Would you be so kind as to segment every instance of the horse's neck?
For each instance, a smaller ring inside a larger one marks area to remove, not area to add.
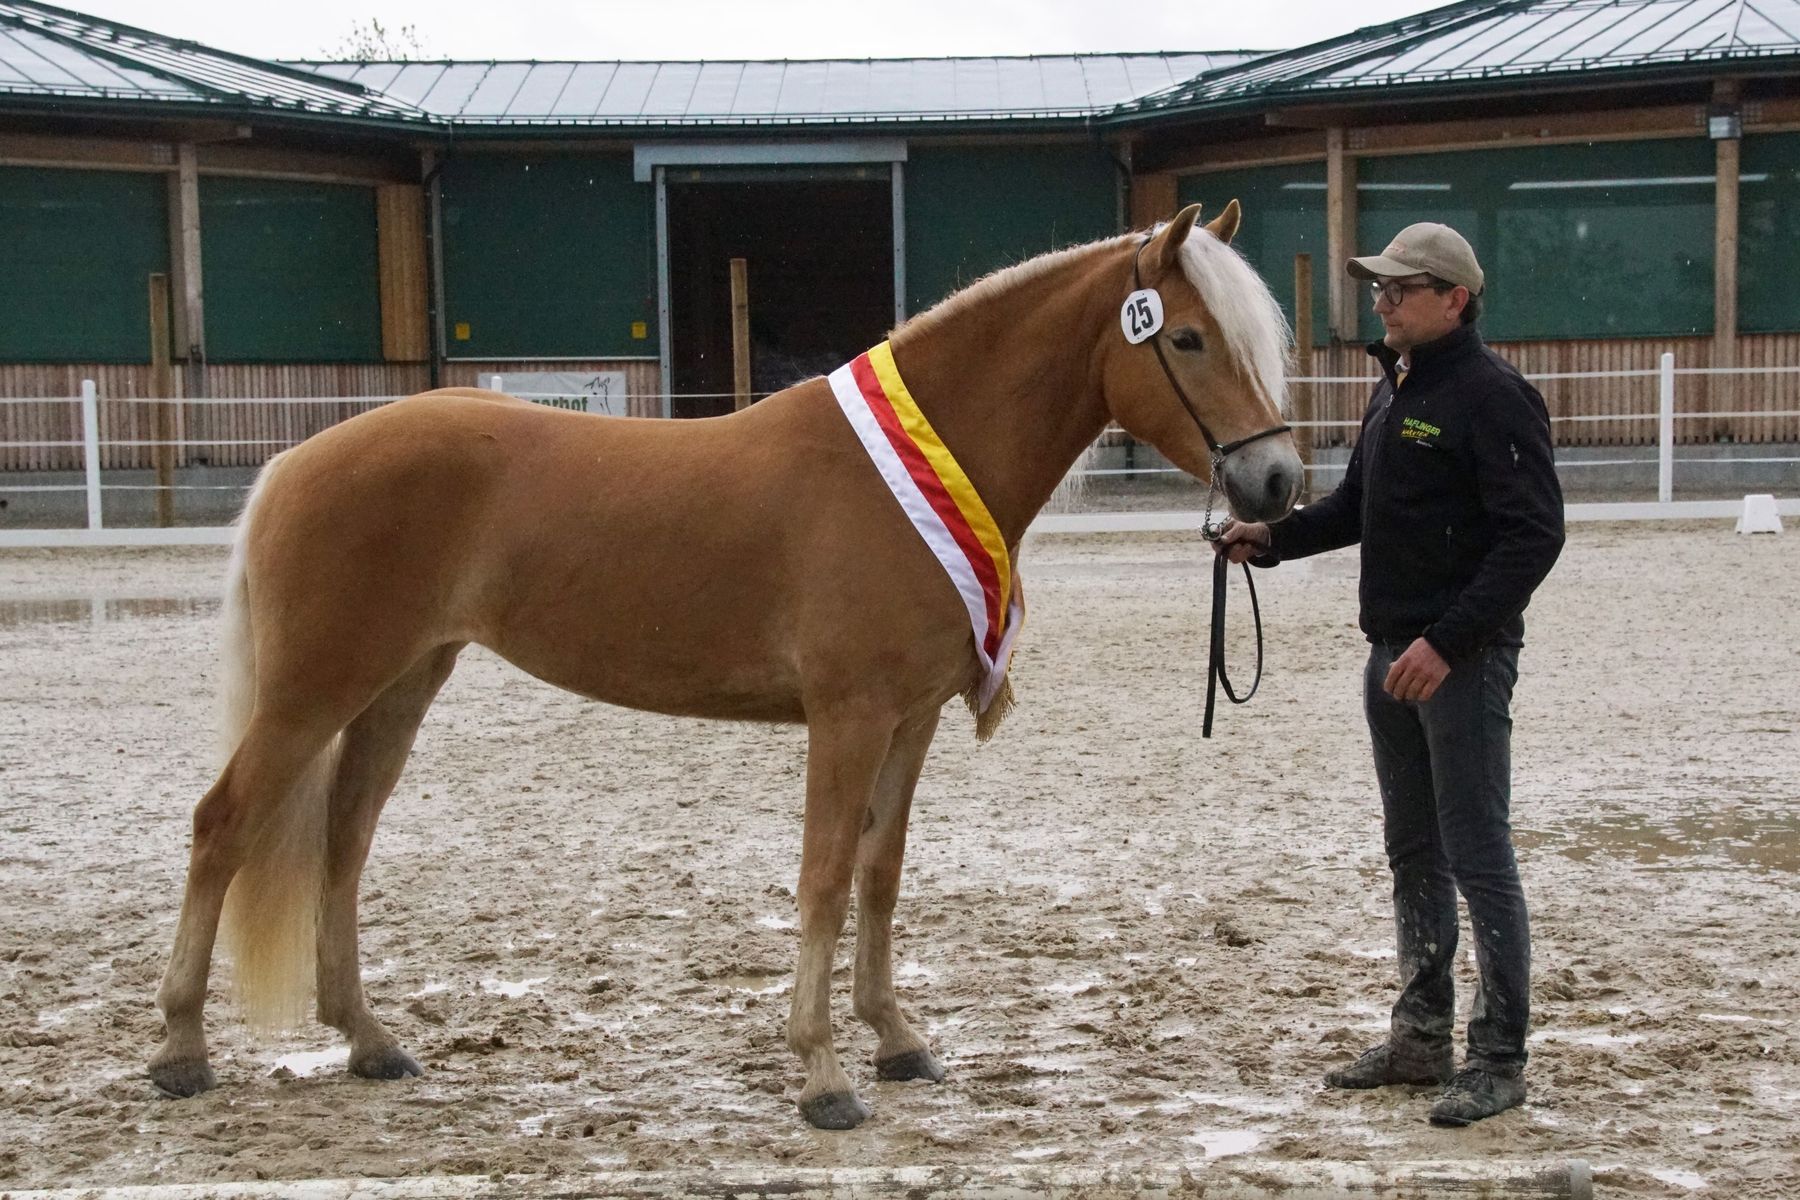
[[[913,398],[975,486],[1008,543],[1014,546],[1074,463],[1105,427],[1108,416],[1099,381],[1097,345],[1126,295],[1095,281],[1114,275],[1119,256],[1110,243],[1070,257],[1069,262],[1043,274],[1025,274],[1022,280],[939,317],[925,319],[896,332],[894,354]]]

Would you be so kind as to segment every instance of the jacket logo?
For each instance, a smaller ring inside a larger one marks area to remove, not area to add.
[[[1423,440],[1440,436],[1442,432],[1440,427],[1415,417],[1407,417],[1403,419],[1400,435],[1403,439],[1416,440]]]

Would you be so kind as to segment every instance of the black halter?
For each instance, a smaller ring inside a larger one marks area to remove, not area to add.
[[[1212,433],[1185,392],[1169,364],[1161,344],[1159,331],[1148,338],[1166,376],[1182,405],[1204,438],[1211,452],[1211,486],[1213,491],[1222,491],[1219,485],[1219,476],[1226,456],[1256,441],[1291,431],[1291,427],[1284,423],[1222,445]],[[1136,290],[1144,290],[1141,275],[1141,252],[1154,239],[1147,235],[1139,244],[1134,255],[1134,283]],[[1211,494],[1209,492],[1208,509],[1208,526],[1210,527]],[[1208,540],[1216,540],[1216,533]]]
[[[1203,738],[1211,737],[1217,689],[1221,683],[1229,700],[1236,705],[1248,702],[1259,688],[1263,664],[1263,637],[1256,591],[1248,563],[1242,565],[1250,597],[1256,634],[1256,673],[1250,688],[1241,698],[1234,691],[1226,671],[1224,644],[1228,558],[1216,552],[1213,567],[1211,616],[1208,655],[1208,680],[1203,721]],[[1211,453],[1209,491],[1201,534],[1207,541],[1216,543],[1223,534],[1225,524],[1212,522],[1213,498],[1223,494],[1220,479],[1226,455],[1262,439],[1292,431],[1286,423],[1221,445],[1196,410],[1172,370],[1161,345],[1159,331],[1148,339],[1172,388],[1209,446]],[[1137,290],[1143,290],[1141,275],[1141,252],[1152,239],[1148,235],[1139,243],[1134,258],[1134,283]]]

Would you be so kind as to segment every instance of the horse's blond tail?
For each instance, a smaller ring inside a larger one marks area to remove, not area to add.
[[[221,933],[232,960],[236,999],[246,1022],[257,1029],[287,1029],[304,1022],[314,986],[319,907],[322,893],[330,785],[336,770],[340,737],[334,737],[280,796],[243,796],[238,804],[273,805],[262,832],[231,883],[224,902]],[[247,548],[261,497],[281,458],[277,456],[261,473],[246,502],[233,545],[222,607],[220,713],[221,754],[229,759],[248,729],[256,703],[257,676]]]

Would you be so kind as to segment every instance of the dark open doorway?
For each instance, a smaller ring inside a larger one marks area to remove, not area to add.
[[[878,173],[865,170],[837,174],[815,171],[670,180],[667,190],[672,413],[676,416],[705,416],[730,411],[732,382],[729,261],[736,256],[747,260],[753,392],[757,397],[834,368],[881,340],[894,318],[892,192],[885,168]]]

